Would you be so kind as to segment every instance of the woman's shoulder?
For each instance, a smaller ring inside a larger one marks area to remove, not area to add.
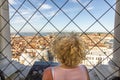
[[[84,80],[90,80],[89,73],[87,67],[84,65],[80,65],[80,66],[82,70],[82,72],[86,79]]]
[[[51,70],[57,68],[55,67],[49,67],[45,69],[44,72],[50,72]]]
[[[85,65],[81,64],[80,67],[84,69],[88,69],[87,68]]]
[[[44,70],[46,72],[47,70],[47,72],[51,70],[52,67],[49,67]]]
[[[43,73],[43,77],[42,80],[52,80],[52,78],[51,67],[49,67],[45,69]]]
[[[88,73],[88,70],[86,66],[84,65],[80,65],[80,67],[83,71],[87,71]]]

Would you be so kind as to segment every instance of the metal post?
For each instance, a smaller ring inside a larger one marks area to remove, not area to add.
[[[111,61],[110,62],[110,66],[111,66],[113,70],[118,70],[118,75],[120,76],[119,68],[120,66],[120,0],[116,0],[116,6],[115,19],[114,32],[114,38],[113,51],[113,57]]]
[[[6,0],[0,0],[0,69],[1,67],[1,63],[2,65],[8,63],[9,61],[7,60],[11,60],[12,56],[11,52],[10,37],[10,32],[9,17],[9,10],[8,1]]]

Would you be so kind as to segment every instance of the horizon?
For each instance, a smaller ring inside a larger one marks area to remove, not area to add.
[[[72,33],[70,31],[68,32],[51,32],[47,31],[49,32],[39,32],[40,33]],[[107,34],[109,32],[84,32],[87,33],[99,33],[103,34],[106,33]],[[20,33],[39,33],[37,32],[19,32]],[[12,33],[10,34],[14,34],[19,33],[17,32],[10,32]],[[85,33],[83,32],[74,32],[77,33]],[[110,32],[113,34],[114,34],[114,32]],[[72,32],[73,32],[73,31],[72,30]]]

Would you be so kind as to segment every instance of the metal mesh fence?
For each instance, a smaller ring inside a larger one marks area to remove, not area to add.
[[[2,0],[1,4],[0,5],[1,13],[0,18],[0,23],[5,22],[0,29],[0,43],[3,47],[0,46],[0,57],[1,63],[3,66],[0,67],[6,79],[11,80],[17,80],[19,76],[26,78],[26,74],[22,72],[18,66],[20,66],[16,63],[18,62],[23,65],[22,70],[24,71],[28,69],[28,67],[32,67],[36,61],[46,65],[49,66],[53,63],[50,62],[57,62],[56,58],[52,56],[50,51],[49,50],[49,46],[51,41],[58,35],[62,33],[77,32],[80,36],[88,45],[88,52],[86,58],[87,59],[82,62],[89,68],[89,73],[93,75],[91,71],[95,70],[97,74],[98,79],[93,78],[92,80],[103,80],[101,79],[107,80],[108,79],[112,76],[117,73],[118,69],[110,73],[106,71],[106,75],[105,76],[102,72],[106,69],[103,69],[97,68],[101,65],[109,65],[107,62],[112,61],[113,53],[113,43],[114,35],[114,19],[116,10],[115,9],[115,5],[120,1],[110,0],[58,0],[10,0],[8,1],[9,9],[9,19],[6,19],[2,14],[2,9],[7,1],[8,0]],[[9,54],[3,54],[6,49],[8,45],[11,45],[12,57],[11,59],[5,56]],[[7,25],[11,26],[10,27],[10,35],[10,42],[8,39],[5,35],[8,35],[3,31],[6,30]],[[12,75],[11,73],[13,72],[7,73],[3,72],[8,72],[5,70],[8,70],[10,65],[16,70]],[[3,59],[7,60],[9,64],[7,64],[3,65],[2,62]],[[4,42],[8,42],[5,45]],[[39,76],[36,73],[37,77]],[[4,80],[2,77],[0,78]],[[119,68],[118,64],[117,67]],[[101,75],[102,79],[100,78]]]

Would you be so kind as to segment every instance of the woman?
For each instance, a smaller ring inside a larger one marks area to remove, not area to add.
[[[60,62],[60,65],[54,67],[50,67],[44,70],[43,79],[41,80],[90,80],[88,72],[86,67],[84,66],[86,65],[82,65],[82,60],[84,60],[86,55],[86,50],[84,45],[85,45],[83,41],[80,39],[78,35],[74,33],[69,33],[71,34],[62,34],[56,37],[54,41],[52,42],[51,46],[51,50],[54,56],[57,58],[58,62]]]

